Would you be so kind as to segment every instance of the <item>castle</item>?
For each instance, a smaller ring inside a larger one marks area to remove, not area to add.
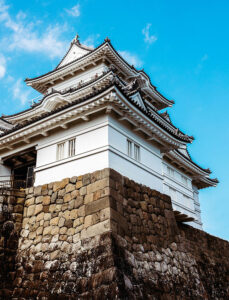
[[[72,42],[68,51],[54,71],[32,79],[26,79],[26,83],[41,93],[43,97],[24,112],[0,117],[0,299],[38,299],[42,300],[105,299],[153,299],[157,300],[228,299],[229,242],[203,232],[197,190],[218,184],[218,180],[210,178],[210,170],[202,168],[191,160],[187,147],[193,141],[193,137],[187,135],[174,126],[165,108],[173,106],[173,102],[162,96],[151,83],[149,77],[143,70],[139,71],[125,61],[112,46],[108,38],[94,50],[81,44],[77,35]]]
[[[33,104],[31,108],[16,114],[2,117],[0,121],[0,180],[7,184],[7,180],[13,180],[18,185],[35,186],[69,177],[91,172],[105,168],[111,168],[137,182],[145,185],[171,196],[174,210],[193,226],[202,229],[199,199],[199,189],[217,185],[218,180],[209,178],[210,170],[202,168],[191,160],[187,147],[193,141],[193,137],[187,135],[174,126],[167,112],[162,110],[173,105],[173,101],[167,99],[159,93],[150,80],[149,76],[142,70],[138,71],[127,63],[112,46],[109,39],[105,39],[104,43],[94,49],[82,45],[77,35],[73,40],[68,51],[55,69],[41,76],[25,80],[27,84],[42,94],[41,100]]]

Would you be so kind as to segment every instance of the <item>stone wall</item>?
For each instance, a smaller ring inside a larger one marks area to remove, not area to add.
[[[16,258],[16,272],[14,276],[12,298],[17,299],[226,299],[229,295],[228,287],[229,257],[229,243],[209,235],[204,232],[176,222],[171,203],[170,197],[136,183],[110,169],[105,169],[94,173],[71,178],[26,190],[22,225]],[[9,298],[10,289],[5,288],[0,291],[0,298],[5,299]]]
[[[25,193],[22,191],[18,191],[0,190],[0,300],[3,293],[7,299],[11,294],[13,290],[13,282],[15,278],[16,272],[15,260],[22,223],[23,215],[23,210],[25,198]]]

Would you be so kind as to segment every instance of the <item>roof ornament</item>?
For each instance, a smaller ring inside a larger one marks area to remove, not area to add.
[[[110,42],[110,40],[107,36],[104,40],[106,42]]]
[[[138,82],[137,78],[136,78],[132,80],[128,85],[123,88],[123,90],[130,91],[132,91],[137,89],[141,86],[139,86],[139,82]]]
[[[78,32],[75,37],[72,41],[72,43],[80,44]]]

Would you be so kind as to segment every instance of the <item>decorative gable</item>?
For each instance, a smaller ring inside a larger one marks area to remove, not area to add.
[[[93,49],[90,48],[84,45],[81,45],[78,38],[79,38],[78,34],[73,40],[68,51],[61,61],[57,67],[57,69],[87,54],[93,50]]]
[[[139,106],[145,109],[145,105],[143,100],[139,92],[137,92],[137,93],[129,97],[136,102]]]

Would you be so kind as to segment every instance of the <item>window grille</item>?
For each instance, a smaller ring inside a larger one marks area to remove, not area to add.
[[[75,138],[70,140],[69,139],[69,143],[68,141],[69,145],[68,152],[68,156],[71,157],[75,155],[75,149],[76,139]]]
[[[127,155],[130,157],[132,157],[132,142],[131,141],[127,139]]]
[[[134,144],[134,159],[138,161],[140,161],[140,147],[138,145]]]
[[[65,143],[61,143],[57,145],[57,160],[60,160],[64,158]]]

